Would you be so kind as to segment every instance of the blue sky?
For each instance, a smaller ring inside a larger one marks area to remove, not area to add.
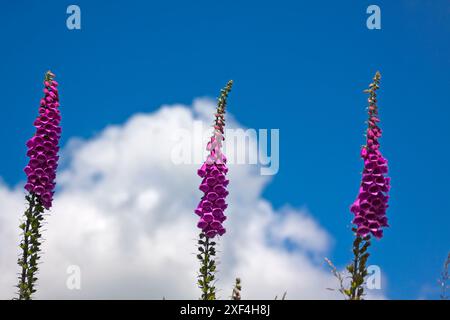
[[[336,264],[343,265],[349,260],[352,237],[349,227],[351,217],[348,208],[357,193],[362,165],[358,150],[363,142],[366,96],[362,93],[377,69],[382,72],[382,80],[379,101],[383,131],[382,151],[389,160],[392,186],[389,216],[391,225],[382,241],[376,241],[372,249],[371,263],[379,264],[388,277],[387,295],[391,298],[437,298],[436,280],[450,247],[450,205],[448,201],[450,176],[448,140],[450,71],[450,4],[446,0],[424,1],[308,1],[226,1],[76,1],[82,12],[82,30],[71,31],[66,28],[66,8],[73,2],[59,1],[16,1],[3,4],[0,16],[0,34],[2,41],[0,91],[3,98],[4,119],[0,131],[3,138],[3,151],[0,163],[0,176],[11,187],[24,179],[25,142],[33,133],[32,124],[41,94],[43,73],[48,69],[54,70],[61,84],[64,121],[63,145],[72,137],[90,137],[110,123],[123,123],[131,114],[156,110],[161,104],[176,103],[190,104],[196,96],[215,96],[228,79],[234,79],[235,84],[230,101],[230,110],[244,126],[255,128],[280,128],[280,170],[266,190],[264,195],[277,207],[287,202],[297,207],[306,206],[335,239],[332,258]],[[366,7],[374,3],[381,7],[382,30],[366,29]]]

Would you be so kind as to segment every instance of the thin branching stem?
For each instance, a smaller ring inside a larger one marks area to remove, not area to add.
[[[235,280],[235,284],[232,293],[232,300],[241,300],[241,291],[242,289],[241,280],[240,278],[236,278]]]
[[[441,276],[439,280],[439,284],[441,288],[441,292],[440,296],[441,300],[448,300],[449,298],[447,291],[449,287],[448,282],[450,277],[449,273],[450,261],[450,253],[449,253],[443,267],[443,269],[441,273]]]

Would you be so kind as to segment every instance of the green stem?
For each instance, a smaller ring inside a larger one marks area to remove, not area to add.
[[[355,234],[355,239],[353,243],[353,252],[354,256],[352,264],[347,267],[347,269],[351,276],[351,282],[350,287],[346,293],[350,300],[362,300],[364,295],[364,290],[365,278],[368,274],[367,269],[367,262],[369,255],[367,251],[370,244],[370,236],[364,237],[364,238],[360,236]]]
[[[22,257],[18,259],[18,263],[21,268],[21,272],[18,286],[19,290],[18,297],[19,300],[31,300],[33,294],[36,290],[34,289],[37,278],[35,276],[38,270],[38,264],[41,241],[40,243],[41,234],[40,231],[42,224],[44,209],[36,195],[32,194],[25,197],[28,202],[28,208],[24,214],[25,222],[20,225],[20,227],[23,231],[23,239],[20,244],[20,248],[22,249]]]
[[[198,282],[199,287],[202,293],[200,300],[216,300],[214,283],[215,279],[216,267],[215,261],[213,257],[215,256],[216,252],[214,247],[216,243],[212,241],[202,233],[199,236],[198,247],[199,253],[197,257],[201,263],[201,266],[199,271]]]
[[[26,280],[27,278],[27,263],[28,259],[29,239],[29,235],[30,221],[28,212],[30,212],[32,208],[28,208],[25,214],[26,220],[25,224],[23,224],[19,227],[23,230],[23,240],[20,246],[22,249],[22,258],[18,260],[18,264],[22,267],[21,277],[19,279],[19,286],[18,284],[19,292],[19,300],[28,300],[30,294],[28,291]]]

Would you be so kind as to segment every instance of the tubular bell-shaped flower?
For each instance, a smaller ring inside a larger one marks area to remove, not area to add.
[[[355,237],[352,250],[353,254],[353,262],[346,267],[351,276],[351,282],[349,288],[342,291],[350,300],[361,300],[364,296],[364,286],[366,278],[368,274],[367,266],[367,262],[370,255],[368,248],[370,247],[372,235],[378,239],[383,236],[383,228],[388,226],[386,215],[388,204],[390,185],[390,178],[387,177],[388,168],[387,161],[381,154],[379,140],[381,136],[382,132],[378,125],[379,122],[376,92],[379,88],[381,76],[378,71],[369,87],[365,92],[369,94],[368,103],[368,126],[366,134],[366,145],[362,147],[361,156],[364,161],[364,168],[359,193],[356,200],[352,205],[350,209],[354,216],[353,223],[357,226],[352,229],[355,233]]]
[[[225,156],[222,152],[222,143],[224,139],[225,113],[227,98],[232,86],[233,82],[230,80],[219,96],[217,111],[215,115],[214,132],[207,146],[207,150],[209,153],[205,162],[198,171],[198,175],[203,179],[199,188],[204,194],[195,212],[200,218],[197,225],[202,231],[199,236],[198,245],[198,253],[197,258],[200,262],[201,266],[199,271],[197,284],[201,290],[201,300],[216,300],[216,293],[214,283],[215,282],[216,264],[214,258],[216,254],[215,246],[216,244],[212,239],[218,235],[222,236],[226,231],[222,224],[227,219],[223,212],[227,207],[225,200],[228,194],[227,188],[229,181],[225,178],[228,171],[226,164],[227,161]]]
[[[382,135],[382,131],[378,125],[379,121],[376,91],[379,89],[380,75],[377,71],[374,81],[366,92],[369,93],[368,104],[368,126],[366,134],[366,145],[362,146],[361,155],[364,161],[364,167],[360,189],[356,200],[352,205],[350,209],[354,216],[352,223],[357,226],[357,234],[362,237],[372,234],[375,238],[381,238],[383,235],[383,228],[388,226],[388,220],[386,216],[386,211],[388,207],[388,193],[390,189],[390,179],[387,175],[388,171],[388,166],[387,161],[380,152],[380,148],[379,139]]]
[[[354,216],[353,223],[355,227],[351,229],[354,233],[354,238],[352,250],[353,256],[352,262],[346,268],[350,276],[351,283],[347,287],[344,283],[345,276],[340,273],[330,260],[325,259],[331,268],[333,274],[339,281],[339,290],[348,300],[362,300],[364,297],[364,290],[366,278],[368,275],[367,262],[370,255],[369,250],[372,235],[377,238],[383,237],[383,228],[388,226],[386,215],[386,211],[388,207],[388,193],[390,189],[390,180],[387,176],[388,169],[387,165],[387,161],[382,155],[380,151],[380,145],[378,140],[381,136],[382,132],[378,125],[379,122],[376,92],[379,88],[381,76],[378,71],[369,87],[365,92],[369,94],[368,103],[368,126],[366,134],[367,140],[361,151],[361,156],[364,161],[364,167],[361,185],[356,201],[352,204],[350,209]]]
[[[21,270],[18,287],[19,291],[18,295],[20,300],[30,300],[35,290],[35,284],[37,280],[38,263],[40,258],[41,232],[42,223],[44,218],[43,214],[45,209],[50,209],[52,205],[53,197],[55,186],[56,170],[58,165],[59,140],[61,135],[59,103],[58,84],[54,79],[55,75],[49,71],[45,75],[44,86],[44,97],[40,103],[39,114],[34,123],[36,129],[36,133],[26,144],[28,148],[27,155],[30,159],[28,164],[24,170],[27,176],[27,182],[24,187],[28,192],[26,199],[28,203],[28,207],[24,214],[24,220],[20,227],[23,233],[23,237],[20,244],[22,254],[18,261]]]
[[[224,139],[225,114],[226,102],[227,97],[232,85],[231,80],[222,91],[218,101],[217,111],[215,115],[214,132],[207,146],[207,150],[209,154],[205,162],[198,171],[198,175],[203,179],[199,188],[204,194],[195,212],[200,218],[197,225],[208,238],[213,238],[217,235],[222,236],[226,231],[222,224],[226,219],[224,212],[227,207],[225,200],[228,194],[227,188],[229,181],[225,178],[228,171],[226,163],[227,161],[226,157],[222,152],[222,143]]]
[[[32,194],[35,194],[43,206],[47,209],[51,208],[55,186],[56,170],[58,165],[59,155],[58,157],[59,146],[58,146],[61,133],[61,129],[60,125],[61,117],[59,107],[58,83],[54,80],[54,76],[51,72],[47,72],[44,84],[45,85],[44,92],[45,96],[40,102],[39,114],[33,125],[36,127],[36,133],[26,144],[28,148],[27,155],[30,159],[28,164],[24,170],[27,176],[27,182],[24,188]]]

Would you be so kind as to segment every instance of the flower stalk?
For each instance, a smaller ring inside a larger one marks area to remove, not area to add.
[[[353,243],[353,247],[352,251],[354,256],[353,261],[350,265],[347,266],[347,270],[350,274],[351,280],[350,287],[346,290],[344,292],[347,296],[349,300],[362,300],[364,295],[364,287],[365,279],[368,274],[367,269],[367,261],[370,255],[368,251],[370,244],[370,236],[362,237],[356,234],[355,235],[355,239]],[[355,228],[354,230],[355,234],[356,232]]]
[[[37,274],[40,257],[42,237],[41,230],[44,218],[44,211],[51,208],[54,194],[56,171],[58,164],[59,139],[61,134],[59,105],[58,84],[54,79],[55,75],[49,71],[45,74],[44,85],[44,98],[40,101],[39,115],[35,121],[36,133],[27,143],[28,150],[27,155],[30,159],[24,170],[27,176],[27,182],[24,187],[28,193],[25,197],[28,206],[24,214],[23,222],[19,226],[22,232],[20,245],[21,255],[18,260],[18,264],[21,269],[19,276],[18,295],[18,300],[31,300],[33,295],[36,291]]]
[[[378,71],[374,76],[373,81],[365,92],[369,94],[368,103],[368,116],[366,136],[366,145],[362,146],[361,156],[364,161],[364,167],[361,185],[357,198],[349,210],[354,214],[354,218],[352,222],[355,226],[352,230],[355,236],[352,250],[354,258],[352,263],[347,266],[347,270],[350,274],[351,281],[350,286],[344,293],[350,300],[359,300],[363,299],[364,293],[365,279],[368,274],[367,269],[367,261],[370,255],[368,249],[371,243],[371,236],[381,239],[383,235],[383,228],[388,226],[388,221],[386,216],[386,212],[389,198],[388,193],[390,189],[390,178],[386,176],[388,171],[387,160],[381,155],[379,139],[382,135],[382,131],[378,125],[379,121],[377,101],[377,92],[380,84],[381,76]]]
[[[199,234],[198,249],[199,253],[197,256],[200,262],[201,266],[199,272],[198,281],[198,285],[201,290],[201,300],[216,300],[216,293],[214,283],[215,283],[216,263],[214,259],[216,252],[215,247],[216,243],[213,241],[203,233]]]
[[[19,300],[30,300],[33,293],[36,292],[35,285],[37,279],[36,275],[38,271],[38,264],[40,257],[39,255],[42,235],[40,231],[44,217],[43,216],[44,209],[37,198],[35,194],[25,196],[29,206],[28,207],[24,214],[26,220],[20,226],[20,228],[23,232],[23,238],[20,244],[20,247],[22,251],[22,256],[19,258],[18,263],[22,270],[19,280]]]
[[[204,194],[194,212],[200,217],[196,226],[202,230],[199,237],[198,244],[199,253],[196,257],[200,260],[201,265],[197,283],[202,292],[201,297],[202,300],[216,300],[216,294],[214,285],[216,269],[216,263],[214,259],[216,252],[215,247],[216,243],[212,239],[217,236],[222,236],[226,231],[222,224],[227,218],[224,213],[227,207],[226,198],[228,194],[227,187],[230,181],[225,178],[228,171],[226,163],[227,161],[226,157],[222,152],[222,145],[224,138],[225,114],[227,99],[233,83],[231,79],[222,90],[218,100],[217,109],[215,117],[213,134],[206,148],[209,153],[206,160],[198,171],[198,175],[202,178],[202,182],[199,188]]]
[[[371,236],[380,239],[383,237],[383,228],[388,227],[388,220],[386,216],[388,205],[390,185],[390,179],[387,175],[388,171],[388,163],[381,153],[379,139],[382,135],[382,131],[378,124],[380,122],[378,114],[377,97],[377,91],[380,86],[381,75],[377,71],[372,82],[364,92],[369,94],[368,103],[368,116],[366,136],[366,143],[361,150],[361,157],[364,161],[364,167],[361,184],[357,198],[351,206],[350,209],[354,216],[352,222],[355,226],[352,229],[354,236],[352,251],[353,255],[352,263],[347,266],[345,270],[349,273],[350,283],[348,287],[345,282],[346,275],[341,274],[329,259],[324,258],[330,267],[332,273],[339,281],[339,290],[347,300],[362,300],[364,296],[365,281],[368,274],[367,267],[367,262],[370,255],[368,251],[371,244]]]

